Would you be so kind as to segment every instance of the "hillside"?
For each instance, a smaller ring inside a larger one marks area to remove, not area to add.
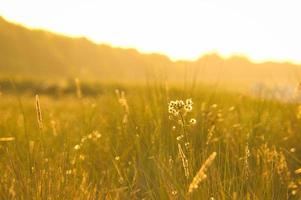
[[[107,45],[98,45],[84,38],[72,38],[56,34],[41,30],[32,30],[19,25],[13,24],[0,17],[0,73],[1,77],[5,77],[9,76],[39,79],[68,79],[76,77],[89,80],[114,81],[125,81],[138,82],[155,77],[163,78],[172,82],[196,79],[203,82],[233,86],[238,84],[243,87],[252,85],[257,83],[282,84],[296,84],[301,76],[301,66],[295,65],[288,63],[277,63],[269,62],[258,64],[252,63],[248,59],[241,57],[232,57],[228,59],[224,59],[219,56],[214,54],[206,55],[195,61],[184,61],[172,62],[168,57],[157,54],[143,54],[133,49],[114,48]]]
[[[106,80],[125,79],[142,78],[145,74],[147,68],[162,65],[171,66],[173,63],[166,57],[154,54],[150,55],[143,55],[132,49],[112,48],[106,45],[97,45],[84,38],[71,38],[39,30],[30,30],[23,27],[9,23],[0,17],[0,70],[2,75],[25,76],[25,77],[34,78],[40,77],[45,78],[68,78],[79,77],[85,79],[108,79]]]

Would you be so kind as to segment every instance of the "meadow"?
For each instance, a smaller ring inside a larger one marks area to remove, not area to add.
[[[75,88],[69,94],[57,95],[22,92],[18,91],[14,93],[2,92],[0,98],[0,199],[212,199],[271,199],[299,199],[301,195],[301,114],[298,110],[298,103],[288,103],[252,97],[247,95],[220,91],[214,88],[198,86],[194,87],[169,87],[165,84],[160,83],[138,87],[128,86],[121,88],[116,85],[104,87],[100,94],[89,94],[78,81]]]

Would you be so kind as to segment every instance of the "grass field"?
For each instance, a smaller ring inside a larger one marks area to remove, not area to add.
[[[197,87],[193,90],[177,88],[167,88],[163,84],[151,86],[115,88],[111,87],[103,91],[101,95],[86,96],[79,85],[74,93],[60,96],[25,94],[1,94],[0,102],[0,199],[212,199],[265,199],[269,200],[300,199],[301,193],[301,114],[296,103],[285,103],[218,91],[210,88]]]

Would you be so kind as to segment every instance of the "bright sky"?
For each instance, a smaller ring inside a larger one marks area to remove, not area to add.
[[[106,43],[115,46],[132,47],[144,52],[157,52],[165,54],[174,59],[195,59],[208,52],[217,52],[225,56],[236,54],[243,54],[256,61],[271,60],[296,62],[301,63],[301,11],[301,0],[295,0],[207,0],[0,0],[0,14],[7,19],[34,28],[41,28],[74,36],[84,36],[98,43]]]

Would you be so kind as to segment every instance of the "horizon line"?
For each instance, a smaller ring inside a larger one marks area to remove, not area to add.
[[[104,42],[97,41],[85,35],[75,34],[71,34],[57,31],[49,29],[45,27],[39,26],[32,26],[6,17],[0,14],[0,18],[2,18],[5,22],[33,31],[41,31],[50,33],[58,36],[65,37],[72,39],[85,39],[92,43],[96,45],[104,45],[108,46],[112,48],[118,48],[126,50],[130,50],[131,49],[137,51],[138,53],[147,55],[155,54],[163,56],[167,58],[172,62],[196,62],[206,56],[215,55],[221,58],[221,59],[228,60],[236,57],[244,59],[252,63],[257,64],[271,63],[286,64],[301,66],[301,61],[294,61],[291,59],[279,59],[275,58],[257,59],[252,58],[252,56],[242,53],[236,52],[238,53],[232,53],[226,55],[216,50],[209,50],[203,53],[200,53],[199,56],[192,58],[184,57],[180,58],[176,58],[172,56],[165,52],[153,50],[144,50],[140,48],[132,46],[126,46],[114,44],[108,42],[102,41]]]

